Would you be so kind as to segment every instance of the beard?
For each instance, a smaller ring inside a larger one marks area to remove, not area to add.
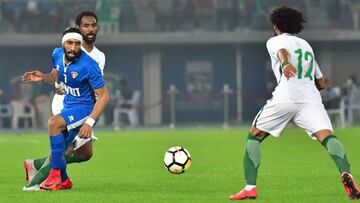
[[[73,61],[75,59],[79,58],[81,54],[81,53],[79,50],[78,52],[72,51],[65,51],[64,49],[65,59],[69,61]],[[74,54],[74,56],[70,56],[70,54]]]
[[[88,43],[89,44],[91,44],[95,42],[96,40],[96,34],[94,33],[89,33],[84,36],[84,41]],[[93,36],[90,40],[89,36]]]

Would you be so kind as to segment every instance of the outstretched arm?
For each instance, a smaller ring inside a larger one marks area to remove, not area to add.
[[[91,137],[92,131],[92,126],[94,125],[95,121],[105,109],[106,106],[110,98],[107,87],[105,86],[99,89],[95,89],[94,91],[97,96],[97,100],[96,102],[93,110],[89,117],[79,131],[78,136],[82,138],[86,138]]]
[[[24,73],[22,77],[22,81],[27,82],[25,83],[42,82],[51,84],[55,84],[54,83],[57,79],[58,78],[57,71],[56,69],[53,69],[52,72],[45,74],[40,71],[36,70]]]

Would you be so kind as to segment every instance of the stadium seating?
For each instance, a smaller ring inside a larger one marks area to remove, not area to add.
[[[4,127],[5,121],[7,119],[11,120],[12,112],[11,106],[7,104],[2,104],[4,105],[0,105],[0,127]]]
[[[352,89],[349,96],[348,111],[348,120],[349,124],[353,124],[355,116],[354,117],[354,112],[357,112],[359,116],[360,114],[360,88],[356,87],[354,88],[352,88]]]
[[[47,128],[48,124],[48,120],[51,115],[52,115],[51,110],[51,99],[46,95],[40,95],[36,97],[34,102],[36,107],[36,112],[38,120],[38,124],[37,122],[39,128]]]
[[[19,128],[19,119],[23,119],[24,121],[24,127],[26,128],[30,127],[30,122],[31,124],[32,129],[33,128],[37,127],[37,122],[35,108],[32,104],[28,102],[24,102],[20,100],[14,100],[10,102],[11,108],[12,106],[12,111],[13,115],[12,116],[12,120],[11,124],[13,129],[15,129]]]
[[[132,126],[136,126],[139,124],[139,120],[138,109],[141,97],[141,91],[139,90],[135,90],[132,95],[132,96],[131,100],[127,101],[128,106],[127,107],[121,106],[115,108],[113,112],[113,122],[115,130],[121,129],[120,128],[121,123],[121,114],[126,114],[129,120],[130,125]]]
[[[344,128],[346,127],[346,123],[345,112],[346,111],[345,98],[343,98],[340,100],[340,104],[338,108],[328,109],[327,108],[327,113],[328,113],[330,118],[335,117],[339,123],[338,125],[342,128]]]

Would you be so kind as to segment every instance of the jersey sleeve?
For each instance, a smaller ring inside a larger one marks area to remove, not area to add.
[[[89,69],[89,73],[88,78],[89,76],[89,82],[93,90],[94,89],[99,89],[105,86],[105,81],[101,73],[101,70],[98,65],[99,64],[93,63],[93,67]]]
[[[56,57],[57,49],[54,49],[52,53],[52,68],[55,69],[57,68],[56,65],[57,67],[56,62]]]
[[[106,58],[104,53],[103,55],[102,53],[101,58],[98,65],[99,65],[100,70],[102,75],[104,75],[105,62]]]
[[[317,63],[315,59],[314,61],[314,66],[315,70],[314,75],[316,79],[322,78],[323,76],[322,72],[321,72],[320,68]]]
[[[266,44],[267,49],[270,55],[276,58],[277,58],[277,54],[280,49],[287,49],[286,41],[285,40],[281,40],[281,38],[275,37],[273,37],[268,40]]]

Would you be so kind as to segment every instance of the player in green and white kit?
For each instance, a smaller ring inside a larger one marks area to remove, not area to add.
[[[270,20],[274,27],[275,37],[270,38],[266,43],[267,49],[271,59],[272,69],[277,80],[278,84],[272,94],[272,98],[268,101],[256,116],[251,127],[245,147],[244,166],[244,172],[247,184],[244,189],[228,198],[232,200],[255,199],[257,195],[256,188],[257,171],[260,164],[260,143],[269,135],[276,137],[280,136],[288,122],[292,120],[297,126],[305,130],[308,135],[322,144],[326,149],[335,163],[341,175],[341,178],[347,193],[351,199],[360,199],[360,191],[350,173],[350,168],[343,145],[333,134],[333,129],[328,115],[323,105],[319,91],[325,87],[324,78],[316,61],[312,47],[304,39],[294,36],[303,29],[304,20],[301,12],[295,9],[285,6],[281,6],[273,10],[270,16]]]

